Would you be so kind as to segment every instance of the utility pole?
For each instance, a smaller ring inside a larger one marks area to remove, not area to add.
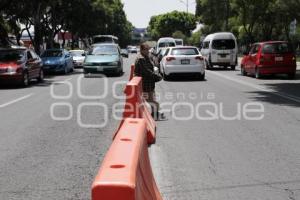
[[[189,0],[184,1],[186,0],[178,0],[186,6],[186,12],[189,13],[189,4],[190,6]],[[194,1],[193,3],[195,3]],[[191,4],[192,4],[192,3],[191,2]]]
[[[187,0],[187,4],[186,2],[187,6],[186,4],[187,10],[187,14],[189,11],[189,0]]]

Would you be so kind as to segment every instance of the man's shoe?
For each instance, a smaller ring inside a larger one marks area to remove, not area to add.
[[[162,121],[167,120],[166,115],[165,117],[164,113],[158,112],[154,114],[154,113],[151,114],[155,121]]]

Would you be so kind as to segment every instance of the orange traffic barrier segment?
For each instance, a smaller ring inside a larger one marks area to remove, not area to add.
[[[129,81],[132,80],[132,79],[134,76],[135,65],[133,64],[132,63],[131,68],[130,74]]]
[[[125,89],[126,99],[125,108],[123,114],[123,118],[142,118],[146,120],[147,126],[147,132],[148,144],[154,144],[156,139],[156,125],[154,120],[151,115],[150,111],[148,109],[144,98],[142,92],[142,78],[140,77],[133,77],[131,81],[127,84]]]
[[[145,119],[131,118],[125,119],[120,128],[102,163],[101,167],[92,185],[92,200],[163,200],[157,186],[152,171],[148,152],[147,137],[147,127]]]

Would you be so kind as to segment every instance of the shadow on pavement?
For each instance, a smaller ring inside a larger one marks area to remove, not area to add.
[[[205,70],[214,71],[241,71],[237,69],[233,70],[229,67],[226,68],[222,67],[214,67],[212,68],[207,69]]]
[[[255,101],[258,101],[270,103],[278,105],[283,105],[296,107],[300,107],[300,83],[275,83],[273,84],[264,84],[265,87],[274,91],[275,92],[259,91],[249,92],[247,93],[252,95],[253,96],[249,97]],[[282,97],[285,96],[286,98]]]
[[[39,82],[34,80],[35,81],[31,80],[33,81],[30,81],[30,85],[26,87],[24,87],[18,84],[10,83],[5,83],[1,85],[0,86],[0,90],[19,90],[31,88],[36,87],[48,87],[54,83],[58,81],[48,80],[44,80],[43,82]],[[49,77],[46,78],[49,79]]]
[[[295,78],[292,79],[288,78],[289,77],[285,74],[279,74],[269,75],[265,75],[260,78],[262,80],[300,80],[300,70],[298,70],[297,69]],[[254,78],[255,78],[254,75],[247,75],[247,77]],[[240,73],[236,75],[240,76],[244,76]]]
[[[175,75],[176,74],[172,75],[166,80],[163,81],[170,82],[202,82],[207,81],[206,79],[202,80],[200,79],[198,75],[184,74],[177,74]]]

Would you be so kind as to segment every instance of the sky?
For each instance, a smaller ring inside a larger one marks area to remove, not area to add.
[[[170,12],[175,10],[182,11],[186,11],[187,9],[186,2],[188,1],[189,3],[189,12],[193,13],[194,15],[195,11],[195,6],[196,8],[195,0],[142,0],[121,0],[124,4],[124,9],[126,13],[127,17],[128,20],[137,28],[145,28],[148,26],[151,16],[165,13]],[[186,3],[180,2],[182,1]]]

